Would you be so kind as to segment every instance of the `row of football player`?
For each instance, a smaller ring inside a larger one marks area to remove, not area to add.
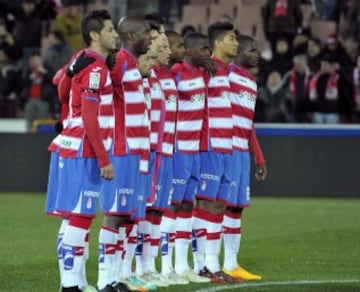
[[[237,36],[231,23],[216,23],[210,26],[208,36],[197,33],[187,35],[184,40],[174,31],[166,32],[163,21],[157,17],[124,16],[115,29],[107,11],[93,11],[85,16],[82,22],[82,34],[87,48],[78,52],[54,78],[63,108],[61,133],[54,139],[49,147],[51,154],[46,213],[62,217],[62,222],[58,235],[58,255],[62,291],[92,291],[86,280],[85,265],[88,254],[89,229],[96,212],[98,198],[104,218],[99,237],[99,273],[97,287],[98,291],[150,290],[174,284],[259,280],[260,276],[250,273],[238,265],[237,258],[240,246],[242,209],[250,204],[250,149],[254,152],[256,166],[255,177],[261,181],[267,176],[266,164],[255,134],[253,120],[257,91],[256,82],[249,70],[257,64],[259,56],[254,40],[247,36]],[[190,239],[193,243],[194,269],[190,268],[187,257]],[[161,245],[161,273],[157,272],[154,261]],[[221,238],[224,242],[224,266],[220,267],[219,260]],[[136,252],[136,270],[132,273],[132,262]],[[175,266],[171,261],[175,246]],[[121,49],[117,48],[120,39]]]

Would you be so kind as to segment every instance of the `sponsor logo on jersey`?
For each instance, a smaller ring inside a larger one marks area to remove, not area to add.
[[[195,94],[191,96],[191,102],[200,102],[204,100],[205,96],[205,94],[198,93],[200,94]]]

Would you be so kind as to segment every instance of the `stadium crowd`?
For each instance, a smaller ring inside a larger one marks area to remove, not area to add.
[[[359,1],[349,1],[324,0],[284,1],[289,4],[285,11],[281,5],[282,1],[268,0],[262,11],[265,34],[270,45],[270,54],[261,59],[257,74],[257,80],[260,88],[256,116],[256,122],[311,122],[318,123],[322,121],[319,115],[331,113],[330,123],[356,123],[360,121],[359,43],[360,27],[358,16],[360,9]],[[0,0],[0,7],[0,80],[0,117],[5,118],[26,117],[29,130],[33,120],[37,118],[59,118],[59,109],[55,88],[51,82],[54,73],[64,64],[71,54],[82,47],[80,31],[80,20],[91,1],[20,0],[16,1]],[[340,29],[329,35],[325,42],[313,36],[300,8],[302,2],[313,6],[311,17],[338,22],[343,18],[346,22],[345,29]],[[325,95],[326,76],[334,75],[339,79],[337,100],[330,105]],[[193,26],[185,26],[182,35],[189,31],[196,31]],[[161,5],[164,16],[169,19],[169,12]],[[311,92],[319,92],[319,97],[315,101]],[[312,77],[322,76],[318,82],[311,82]],[[179,15],[183,4],[190,1],[179,1]]]

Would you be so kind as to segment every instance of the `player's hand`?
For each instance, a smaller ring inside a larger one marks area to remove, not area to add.
[[[265,179],[267,175],[267,169],[266,164],[262,165],[258,165],[256,166],[255,175],[256,180],[261,181],[265,180]]]
[[[95,61],[95,59],[94,57],[90,57],[85,55],[85,51],[83,51],[68,67],[65,74],[71,78],[76,74],[82,70]]]
[[[113,164],[110,164],[105,166],[101,168],[100,169],[100,173],[101,177],[103,177],[105,179],[110,180],[114,178],[114,169],[112,165]]]
[[[109,70],[111,71],[114,67],[117,61],[117,50],[111,50],[108,55],[106,59],[106,63]]]
[[[54,125],[54,129],[57,134],[60,134],[61,133],[63,129],[63,125],[61,120],[58,120]]]
[[[206,73],[212,76],[214,76],[215,75],[217,71],[217,67],[214,61],[209,57],[202,56],[196,55],[189,55],[189,60],[191,64],[197,67],[202,67]]]

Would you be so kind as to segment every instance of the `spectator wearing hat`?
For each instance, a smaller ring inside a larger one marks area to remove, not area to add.
[[[309,97],[311,108],[313,112],[312,119],[313,123],[337,124],[343,121],[348,121],[352,110],[352,86],[347,80],[338,68],[333,56],[328,54],[323,54],[321,58],[320,68],[318,72],[311,78],[309,86]]]

